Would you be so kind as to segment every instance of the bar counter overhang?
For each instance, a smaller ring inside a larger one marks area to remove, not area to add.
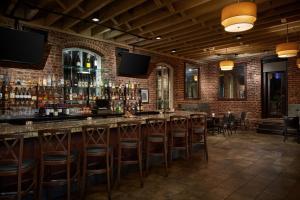
[[[116,128],[118,122],[139,121],[144,125],[147,119],[155,117],[156,118],[161,118],[165,119],[169,121],[171,116],[180,115],[188,117],[192,114],[205,114],[207,113],[199,112],[180,111],[176,111],[171,113],[154,114],[146,115],[135,115],[128,117],[123,116],[100,118],[92,118],[87,116],[83,119],[72,120],[72,119],[39,122],[25,125],[15,125],[4,123],[0,125],[1,130],[0,134],[24,134],[24,138],[32,138],[38,136],[38,131],[42,130],[59,128],[66,129],[71,129],[71,133],[77,133],[82,131],[82,126],[89,125],[108,125],[112,128]]]

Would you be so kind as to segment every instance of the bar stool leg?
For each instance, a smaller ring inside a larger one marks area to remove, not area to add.
[[[168,152],[167,147],[168,149],[167,144],[167,140],[166,142],[164,138],[164,156],[165,168],[166,178],[168,175]]]
[[[110,156],[108,151],[107,153],[106,159],[106,163],[107,179],[107,187],[108,199],[110,200],[111,198],[111,192],[110,177]]]
[[[87,165],[87,157],[85,156],[83,156],[83,171],[82,173],[83,177],[82,175],[81,190],[81,199],[84,199],[86,186],[86,176],[87,176],[86,172],[87,168],[86,169]]]
[[[187,135],[185,139],[186,145],[186,158],[188,161],[189,157],[189,140]]]
[[[121,169],[121,158],[122,154],[121,147],[119,147],[118,152],[118,167],[117,182],[118,187],[120,184]]]
[[[33,188],[34,192],[34,200],[38,200],[38,188],[37,184],[38,176],[38,171],[37,166],[35,166],[34,173],[34,178],[33,176],[34,180],[34,184]]]
[[[150,144],[147,140],[146,145],[146,175],[150,174],[149,173],[149,164],[150,150]]]
[[[21,197],[22,186],[21,179],[22,181],[22,176],[21,172],[18,172],[18,182],[17,186],[18,184],[17,188],[18,186],[17,191],[17,200],[21,200],[22,195]]]
[[[40,165],[40,169],[39,184],[39,199],[41,200],[42,198],[43,187],[44,173],[44,167],[42,163],[42,161]]]
[[[111,183],[112,183],[111,187],[113,187],[114,175],[114,163],[113,165],[114,161],[114,155],[113,150],[111,150],[110,155],[110,167],[111,179]]]
[[[142,165],[142,148],[140,142],[138,144],[137,154],[138,154],[139,166],[140,180],[140,184],[142,188],[143,186],[143,174],[142,170],[143,172]]]
[[[70,164],[68,161],[67,166],[67,199],[70,200],[71,198],[70,199],[71,195],[71,183],[70,168]]]

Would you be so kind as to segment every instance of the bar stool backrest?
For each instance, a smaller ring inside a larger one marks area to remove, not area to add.
[[[1,150],[0,159],[0,163],[1,165],[10,164],[16,164],[18,165],[19,173],[20,171],[23,158],[23,152],[24,136],[21,134],[13,134],[11,135],[0,135],[0,152]]]
[[[126,122],[119,122],[117,123],[118,127],[118,133],[119,141],[139,141],[141,138],[141,122],[139,121],[130,121]]]
[[[171,116],[170,119],[171,131],[180,131],[187,132],[188,130],[188,118],[184,116],[181,116],[177,115],[175,116]]]
[[[71,143],[71,131],[68,129],[48,129],[46,130],[42,130],[38,132],[39,136],[40,145],[42,156],[45,155],[63,155],[65,156],[70,155]]]
[[[204,133],[207,127],[207,124],[206,115],[202,114],[191,114],[190,117],[191,127],[192,129],[196,129],[200,130],[199,129]]]
[[[147,128],[148,135],[155,135],[162,136],[166,136],[167,132],[167,124],[165,119],[161,118],[150,118],[146,120]]]
[[[106,148],[108,149],[109,148],[110,138],[110,131],[109,126],[105,125],[86,125],[88,126],[83,126],[83,140],[84,148]]]

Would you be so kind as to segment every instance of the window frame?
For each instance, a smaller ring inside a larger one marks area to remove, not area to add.
[[[218,80],[218,90],[217,94],[218,98],[218,101],[247,101],[248,95],[247,84],[248,86],[247,81],[247,63],[245,62],[242,62],[238,63],[234,63],[235,67],[237,67],[241,65],[245,66],[244,67],[244,75],[245,91],[245,97],[243,98],[228,98],[220,97],[220,76],[221,70],[219,67]]]
[[[185,62],[184,73],[184,99],[187,100],[200,100],[201,98],[201,82],[200,71],[200,67],[197,65],[193,63],[191,63]],[[186,89],[187,84],[186,81],[186,69],[188,68],[197,69],[198,73],[197,72],[198,78],[198,97],[187,97],[186,92],[187,92]]]

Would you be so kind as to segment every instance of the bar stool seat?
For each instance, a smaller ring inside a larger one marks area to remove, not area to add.
[[[170,117],[170,132],[171,138],[170,143],[170,154],[169,152],[170,157],[170,161],[172,161],[173,157],[173,150],[184,150],[185,152],[185,159],[189,159],[189,140],[188,123],[188,119],[186,116],[176,115]]]
[[[121,168],[126,165],[130,165],[137,164],[139,165],[140,185],[142,188],[144,183],[143,181],[142,162],[142,145],[141,126],[141,122],[139,121],[129,121],[127,122],[119,122],[117,123],[118,127],[118,171],[117,182],[118,186],[119,186],[121,178]],[[130,152],[126,152],[129,151],[133,152],[135,151],[137,156],[133,158],[127,158],[129,157],[125,155]]]
[[[183,131],[175,131],[177,130],[173,131],[173,137],[185,137],[186,135],[187,134]]]
[[[150,118],[146,120],[147,129],[146,146],[146,168],[147,174],[149,173],[150,157],[151,156],[162,156],[164,159],[165,175],[168,176],[168,152],[167,148],[168,146],[167,125],[166,120],[162,118]]]
[[[7,172],[17,174],[18,166],[18,164],[16,163],[8,163],[6,164],[0,164],[0,173],[5,172]],[[32,160],[23,160],[21,167],[22,171],[22,173],[23,173],[32,169],[35,165],[34,161]]]
[[[45,164],[47,164],[47,161],[52,161],[50,162],[54,161],[63,162],[62,164],[66,164],[65,163],[67,160],[67,155],[45,155],[44,158]],[[78,153],[72,153],[70,156],[71,162],[74,162],[78,157]],[[56,162],[55,165],[57,164]]]
[[[70,129],[52,129],[42,130],[38,131],[40,143],[40,157],[41,159],[40,164],[39,195],[39,199],[43,199],[43,195],[44,187],[50,188],[51,187],[56,187],[66,185],[67,187],[66,199],[69,200],[71,199],[73,185],[71,184],[76,182],[77,190],[80,186],[80,160],[79,151],[71,148],[71,133]],[[54,167],[59,167],[60,169],[53,171]],[[49,192],[48,195],[52,195]]]
[[[120,144],[123,148],[137,148],[138,142],[136,141],[121,141]]]
[[[1,152],[0,159],[0,199],[11,199],[20,200],[27,197],[31,192],[33,195],[33,197],[29,199],[37,199],[37,170],[36,163],[33,158],[24,158],[24,135],[21,134],[3,135],[0,134],[0,148]]]
[[[90,154],[101,154],[106,153],[107,150],[105,148],[95,147],[90,147],[88,148],[87,149],[87,153]],[[113,149],[109,148],[109,152],[113,151],[111,150]]]
[[[148,138],[147,138],[149,142],[150,142],[157,143],[155,142],[160,143],[164,141],[164,137],[160,135],[150,135],[152,136],[148,136]],[[166,142],[168,139],[168,137],[165,137]]]
[[[111,182],[113,178],[113,149],[110,145],[110,127],[105,125],[88,125],[82,127],[83,131],[82,133],[83,139],[83,170],[82,185],[81,198],[84,199],[89,181],[88,177],[91,176],[103,174],[107,174],[106,175],[108,199],[111,199]],[[102,163],[106,165],[102,167]]]

